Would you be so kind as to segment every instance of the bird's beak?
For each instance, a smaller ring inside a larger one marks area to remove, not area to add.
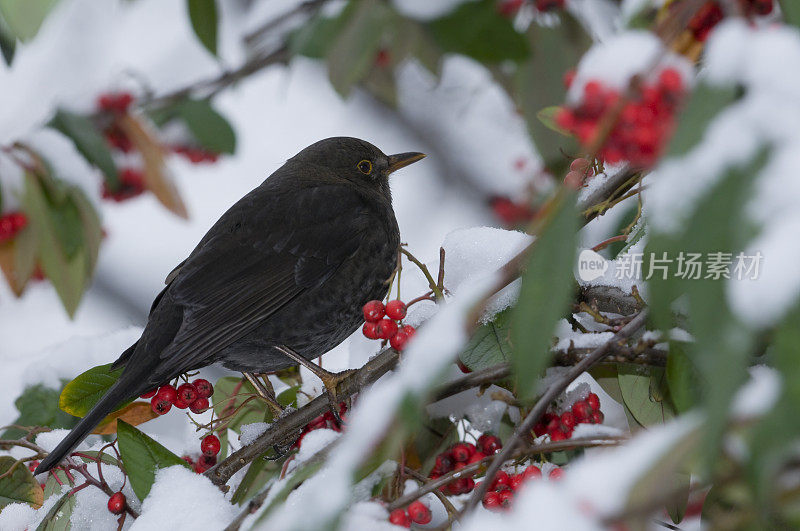
[[[425,158],[425,154],[417,152],[408,152],[404,153],[396,154],[388,156],[388,174],[392,173],[395,171],[411,164]]]

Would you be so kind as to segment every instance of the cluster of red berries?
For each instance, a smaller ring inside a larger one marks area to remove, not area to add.
[[[674,129],[675,120],[674,115],[685,94],[685,89],[681,73],[673,68],[665,68],[660,73],[655,84],[642,86],[637,95],[625,104],[613,128],[599,151],[599,157],[605,161],[612,164],[626,160],[636,167],[646,168],[652,166],[661,154]],[[605,86],[600,81],[594,80],[585,84],[581,103],[574,107],[563,107],[556,116],[558,126],[572,133],[585,145],[592,144],[599,131],[599,126],[603,116],[617,105],[621,96],[619,91]]]
[[[154,412],[160,415],[163,415],[169,412],[173,405],[180,409],[186,409],[187,407],[194,413],[201,413],[209,408],[209,397],[213,396],[214,390],[213,385],[208,381],[204,379],[197,379],[190,383],[188,382],[181,385],[176,389],[173,385],[167,384],[142,395],[141,398],[146,399],[151,399],[151,407]]]
[[[291,448],[300,448],[302,441],[306,434],[312,431],[320,429],[330,429],[338,432],[342,431],[342,425],[335,417],[331,411],[327,411],[322,415],[320,415],[315,418],[304,427],[300,435]],[[347,410],[346,404],[342,401],[339,405],[339,417],[343,420],[345,420],[345,414]]]
[[[510,506],[515,494],[527,481],[542,478],[542,471],[537,465],[529,465],[522,473],[516,474],[509,474],[504,471],[499,471],[495,476],[489,488],[483,498],[482,503],[485,508],[490,510],[497,511],[506,509]],[[557,480],[563,477],[563,469],[554,466],[548,474],[548,479],[553,480]]]
[[[497,218],[508,228],[516,228],[527,224],[535,217],[535,212],[527,202],[517,202],[507,197],[501,196],[494,196],[489,199],[489,206]]]
[[[403,350],[407,342],[417,332],[412,325],[403,325],[402,321],[407,313],[407,306],[400,299],[389,301],[385,306],[380,300],[373,300],[366,303],[362,308],[365,321],[362,331],[367,338],[377,340],[389,340],[391,347],[399,351]]]
[[[548,433],[552,442],[569,439],[572,436],[575,426],[582,423],[602,424],[604,419],[604,415],[600,410],[600,403],[598,395],[590,392],[584,400],[577,401],[571,406],[570,410],[564,412],[560,415],[552,413],[545,413],[541,420],[534,426],[534,433],[538,437]]]
[[[145,191],[144,175],[141,170],[130,168],[124,168],[119,173],[120,186],[117,191],[112,191],[108,186],[106,181],[103,182],[102,193],[103,198],[112,200],[117,202],[121,202],[139,195]]]
[[[480,461],[489,455],[493,455],[502,448],[502,443],[498,437],[490,434],[483,434],[478,438],[477,445],[465,442],[456,443],[436,457],[435,463],[429,475],[430,479],[435,479],[454,470],[459,470],[470,464]],[[453,495],[467,494],[475,488],[475,481],[470,477],[460,477],[441,487],[440,490],[446,494]]]
[[[509,17],[515,16],[525,3],[525,0],[502,0],[497,7],[498,11],[502,16]],[[563,9],[565,5],[565,0],[533,0],[532,3],[537,11],[542,12],[546,12]]]
[[[723,8],[720,2],[716,0],[705,2],[689,21],[687,26],[695,40],[703,42],[707,39],[710,33],[725,16]],[[770,14],[774,8],[774,4],[773,0],[738,0],[743,13],[746,17],[763,16]]]
[[[200,474],[217,464],[217,457],[221,448],[221,444],[219,439],[216,435],[210,434],[202,439],[200,448],[201,450],[201,455],[196,461],[191,457],[187,455],[181,456],[193,469],[196,473]]]
[[[390,513],[389,522],[395,525],[407,528],[409,528],[413,522],[422,525],[429,524],[432,518],[432,514],[429,508],[425,504],[418,500],[410,503],[407,509],[396,509]]]
[[[16,211],[3,214],[0,218],[0,244],[11,239],[28,224],[28,218],[24,213]]]

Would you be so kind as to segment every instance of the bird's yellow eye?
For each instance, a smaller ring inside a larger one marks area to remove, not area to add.
[[[372,170],[372,165],[370,161],[366,160],[363,160],[358,163],[357,167],[359,171],[366,175],[370,174]]]

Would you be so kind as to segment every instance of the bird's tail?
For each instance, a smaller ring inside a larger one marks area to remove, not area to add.
[[[107,415],[113,411],[124,401],[138,394],[138,389],[141,385],[141,378],[131,378],[132,374],[125,374],[117,381],[95,405],[78,423],[47,457],[43,459],[36,469],[34,474],[44,473],[55,466],[66,456],[74,450]]]

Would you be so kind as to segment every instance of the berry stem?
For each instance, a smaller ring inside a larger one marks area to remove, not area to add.
[[[409,260],[419,268],[428,281],[429,285],[437,300],[443,300],[443,292],[437,284],[427,267],[422,263],[411,253],[408,250],[401,246],[400,250],[406,257]]]

